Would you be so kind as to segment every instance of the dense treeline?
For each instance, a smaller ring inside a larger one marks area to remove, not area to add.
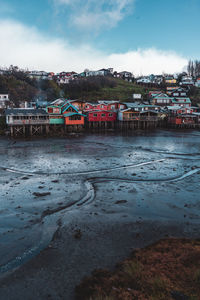
[[[0,75],[0,93],[8,93],[11,101],[17,106],[18,106],[20,102],[25,101],[29,102],[33,101],[37,99],[47,100],[51,101],[53,99],[60,97],[61,91],[60,87],[54,81],[44,80],[38,81],[34,79],[29,78],[27,74],[24,70],[21,70],[16,67],[11,66],[3,75]]]

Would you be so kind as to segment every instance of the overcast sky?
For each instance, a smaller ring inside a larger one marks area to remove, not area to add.
[[[63,71],[75,71],[80,72],[86,69],[94,70],[106,67],[112,67],[116,70],[121,71],[125,70],[130,71],[137,75],[156,73],[173,73],[182,71],[186,67],[188,59],[200,59],[200,41],[199,37],[200,19],[200,0],[194,0],[41,0],[30,1],[26,0],[0,0],[0,66],[6,67],[12,64],[25,68],[58,72]]]

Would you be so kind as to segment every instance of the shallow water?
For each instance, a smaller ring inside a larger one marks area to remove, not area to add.
[[[80,214],[87,209],[88,214],[97,213],[102,217],[109,215],[111,219],[116,217],[120,220],[171,220],[179,222],[185,222],[187,231],[191,224],[200,225],[200,198],[199,194],[200,182],[200,132],[196,131],[156,131],[151,133],[139,132],[133,135],[125,136],[111,134],[107,135],[84,135],[77,138],[34,140],[27,141],[0,139],[0,273],[5,272],[22,264],[38,253],[49,244],[56,229],[63,224],[67,224],[73,217],[73,212]]]

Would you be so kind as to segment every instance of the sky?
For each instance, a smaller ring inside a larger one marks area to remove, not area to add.
[[[13,65],[32,70],[41,70],[58,72],[65,71],[72,71],[81,72],[85,69],[94,70],[111,67],[118,71],[130,71],[136,76],[140,75],[168,73],[176,73],[185,70],[189,59],[200,59],[200,40],[199,36],[200,20],[200,0],[194,0],[33,0],[0,0],[0,67],[7,67]]]

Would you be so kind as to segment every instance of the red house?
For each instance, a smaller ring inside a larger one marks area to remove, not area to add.
[[[117,113],[113,111],[101,110],[93,110],[86,112],[87,116],[88,125],[90,128],[93,127],[114,128],[115,121],[117,120]]]
[[[180,114],[175,116],[171,116],[168,118],[168,122],[169,124],[180,125],[189,125],[197,123],[197,119],[196,115],[190,114]]]
[[[102,101],[98,101],[98,103],[86,103],[84,109],[85,111],[96,110],[112,111],[116,112],[123,109],[127,108],[126,104],[122,103],[121,103],[118,101],[112,101],[100,100]]]
[[[118,101],[113,101],[115,100],[111,101],[101,100],[102,101],[98,101],[97,109],[102,110],[115,111],[122,110],[128,107],[125,105],[127,104],[121,103]]]

